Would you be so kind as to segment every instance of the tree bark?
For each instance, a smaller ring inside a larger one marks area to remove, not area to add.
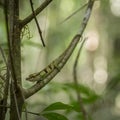
[[[10,108],[10,120],[19,120],[21,116],[22,110],[22,105],[24,104],[24,100],[21,98],[23,98],[21,92],[21,91],[18,86],[21,85],[21,49],[20,44],[21,46],[20,35],[20,31],[21,31],[19,23],[19,0],[9,0],[8,8],[9,12],[9,22],[8,20],[9,24],[8,23],[9,27],[9,41],[8,39],[9,45],[9,49],[10,63],[11,75],[11,79],[10,96],[10,101],[11,99]]]

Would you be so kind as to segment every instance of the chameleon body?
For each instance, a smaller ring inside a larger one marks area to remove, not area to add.
[[[65,59],[68,59],[73,51],[75,47],[74,43],[75,44],[77,44],[81,36],[82,35],[76,34],[78,35],[74,36],[73,40],[66,50],[65,50],[63,54],[62,54],[51,63],[45,68],[39,72],[38,73],[34,73],[29,75],[27,79],[26,77],[26,80],[32,82],[36,82],[44,80],[44,78],[45,78],[55,69],[57,69],[59,72],[62,67],[63,67],[67,60]]]
[[[95,0],[89,0],[87,8],[85,14],[83,18],[83,20],[80,26],[81,26],[79,32],[74,36],[69,45],[60,56],[60,58],[59,56],[56,60],[55,58],[55,63],[52,63],[55,69],[51,70],[50,73],[44,74],[44,78],[42,79],[41,78],[40,74],[42,73],[40,71],[39,74],[37,77],[39,76],[39,79],[37,83],[33,85],[33,86],[26,90],[24,96],[25,94],[26,99],[27,98],[31,96],[35,93],[41,89],[53,79],[51,78],[54,78],[57,74],[59,72],[58,69],[61,70],[64,66],[68,60],[70,56],[71,56],[73,52],[76,47],[76,46],[80,40],[81,37],[85,29],[91,14],[94,3]],[[46,69],[46,68],[42,70],[45,72],[44,70]],[[57,70],[56,68],[55,66],[57,66]],[[27,77],[30,79],[32,78]],[[41,80],[43,81],[39,81],[40,80]]]
[[[26,79],[29,81],[34,81],[32,82],[36,81],[40,81],[43,80],[49,76],[50,75],[52,75],[53,78],[58,72],[56,72],[58,71],[54,72],[53,76],[51,73],[57,68],[58,70],[62,69],[62,68],[66,63],[73,52],[80,39],[81,38],[83,33],[85,29],[90,16],[90,12],[91,13],[94,2],[94,0],[89,0],[88,6],[86,10],[86,13],[83,19],[83,21],[81,25],[81,27],[79,33],[75,35],[71,41],[71,42],[64,52],[53,62],[44,69],[36,74],[37,73],[29,75],[30,76]],[[47,79],[46,83],[50,81],[50,79]],[[38,88],[37,86],[36,89]],[[34,89],[33,91],[35,91]],[[57,66],[59,67],[56,67]]]
[[[36,82],[44,80],[44,78],[45,78],[55,69],[57,69],[59,72],[60,70],[66,62],[67,61],[66,58],[67,60],[70,56],[71,55],[68,53],[72,53],[74,49],[73,44],[73,43],[72,41],[70,45],[68,48],[69,49],[65,49],[67,50],[57,58],[45,68],[39,72],[38,73],[34,73],[29,75],[27,79],[26,77],[26,80],[32,82]],[[78,44],[77,43],[81,36],[79,35],[77,35],[72,39],[76,42],[74,44]],[[81,44],[81,48],[83,45],[83,44]],[[83,43],[84,43],[85,40],[83,40]]]
[[[60,57],[51,63],[45,68],[39,72],[37,73],[30,74],[26,79],[28,81],[32,82],[41,81],[55,69],[57,69],[59,72],[60,70],[57,65],[60,60],[61,60]]]

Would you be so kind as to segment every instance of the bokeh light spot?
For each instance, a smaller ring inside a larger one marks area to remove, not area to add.
[[[94,51],[98,48],[99,42],[99,36],[97,32],[96,31],[92,31],[88,33],[87,36],[88,38],[86,42],[85,47],[88,51]]]
[[[107,71],[103,69],[99,69],[95,71],[94,75],[94,79],[96,83],[101,84],[105,84],[107,80],[108,76]]]
[[[120,16],[120,0],[110,0],[110,6],[112,14],[116,16]]]

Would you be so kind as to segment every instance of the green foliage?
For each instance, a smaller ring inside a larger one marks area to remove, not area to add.
[[[42,112],[42,116],[46,117],[48,120],[68,120],[64,115],[56,113],[57,112],[52,112],[54,111],[58,110],[56,111],[61,110],[69,110],[70,109],[75,110],[73,106],[59,102],[55,102],[57,103],[54,103],[45,108]]]
[[[108,81],[107,89],[110,90],[119,90],[120,82],[120,73],[118,72],[117,74],[116,72],[114,76],[111,76],[111,78],[109,82]]]
[[[73,110],[78,112],[79,111],[72,106],[68,104],[65,104],[61,102],[58,102],[54,103],[50,105],[42,111],[48,111],[61,110]]]
[[[68,83],[64,84],[64,89],[68,91],[71,90],[75,91],[76,93],[76,89],[77,91],[78,90],[82,97],[84,103],[88,103],[89,104],[94,102],[100,98],[101,97],[97,95],[94,91],[87,87],[81,84],[78,84],[78,89],[75,87],[77,86],[73,83]]]
[[[64,115],[71,118],[70,116],[71,116],[71,114],[74,115],[72,116],[72,119],[75,119],[75,120],[83,120],[84,119],[83,113],[81,112],[83,110],[81,109],[80,103],[77,101],[77,96],[75,97],[76,94],[76,87],[74,83],[63,83],[62,84],[57,82],[53,82],[48,85],[48,88],[45,91],[44,90],[40,92],[43,92],[43,94],[45,94],[45,92],[47,90],[47,91],[49,91],[49,93],[50,95],[55,96],[56,94],[59,94],[59,92],[63,91],[64,93],[66,93],[66,96],[68,96],[69,99],[69,103],[68,104],[62,103],[62,102],[55,102],[55,103],[53,103],[46,107],[45,109],[42,110],[41,114],[43,114],[43,113],[47,113],[46,115],[50,115],[50,120],[53,119],[54,120],[54,119],[57,120],[57,118],[51,118],[51,116],[53,117],[54,115],[53,116],[49,114],[51,114],[51,112],[53,113],[53,112],[58,112],[61,115],[61,112],[62,112],[62,115]],[[87,105],[91,105],[96,102],[97,100],[101,99],[101,97],[98,95],[91,89],[88,87],[87,86],[83,85],[80,84],[78,85],[78,90],[82,98],[83,101],[83,106],[85,106],[86,107]],[[89,118],[89,120],[92,120]],[[48,113],[50,113],[48,114]],[[89,117],[91,117],[89,116]],[[49,120],[49,118],[48,119]],[[88,113],[87,114],[88,114]],[[44,117],[45,117],[45,116]],[[61,119],[62,120],[62,119]],[[64,119],[63,120],[64,120]]]
[[[66,116],[65,118],[65,116],[58,113],[53,112],[49,112],[47,113],[43,113],[42,116],[43,116],[49,120],[68,120]]]
[[[67,111],[72,111],[73,112],[74,111],[80,114],[82,114],[78,111],[80,110],[75,108],[78,108],[71,105],[62,103],[63,102],[56,102],[54,103],[53,103],[47,107],[42,111],[40,115],[44,116],[45,117],[49,120],[67,120],[67,119],[64,115],[60,114],[61,109],[62,110]],[[54,111],[60,112],[59,113],[59,114],[55,112]]]
[[[78,84],[78,89],[75,87],[77,86],[73,83],[65,83],[63,84],[55,82],[53,84],[52,82],[49,86],[48,92],[49,91],[51,91],[55,94],[61,91],[62,90],[64,90],[68,96],[72,104],[73,103],[77,100],[73,97],[73,94],[76,94],[76,90],[79,90],[78,91],[80,94],[83,100],[84,104],[89,104],[93,103],[102,97],[100,97],[100,96],[96,94],[93,90],[86,86],[81,84]]]

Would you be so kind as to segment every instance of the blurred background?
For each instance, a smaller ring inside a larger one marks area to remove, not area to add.
[[[92,14],[86,29],[83,35],[83,39],[88,38],[84,46],[80,55],[79,63],[77,67],[77,75],[79,82],[79,91],[81,95],[83,101],[83,105],[89,117],[93,120],[120,120],[120,92],[119,94],[120,86],[120,49],[120,0],[97,0],[95,3]],[[42,46],[38,31],[34,20],[27,25],[22,31],[21,37],[22,41],[21,45],[22,59],[22,74],[23,84],[24,88],[29,88],[33,84],[24,79],[30,74],[40,71],[56,58],[65,50],[75,34],[79,31],[81,22],[85,12],[86,7],[85,7],[72,16],[68,20],[64,21],[69,15],[88,2],[85,0],[55,0],[41,13],[37,17],[38,21],[42,31],[43,36],[46,46],[45,48]],[[73,105],[78,107],[77,97],[75,88],[73,84],[73,67],[77,53],[79,49],[80,43],[79,43],[76,48],[74,52],[63,69],[59,73],[52,81],[41,90],[26,101],[27,106],[28,110],[36,112],[40,112],[44,108],[52,103],[57,102],[61,102]],[[2,9],[0,7],[0,44],[6,53],[7,54],[6,34],[5,29],[4,17]],[[20,18],[23,19],[32,12],[31,10],[29,1],[20,0]],[[71,111],[61,111],[71,120],[79,120],[83,117],[81,115],[75,112]],[[45,0],[40,0],[38,1],[33,1],[35,9]],[[4,64],[2,63],[1,54],[0,57],[0,72],[3,72],[4,68]],[[30,119],[37,120],[42,119],[37,116],[33,115],[29,115]],[[0,89],[2,89],[1,85]]]

